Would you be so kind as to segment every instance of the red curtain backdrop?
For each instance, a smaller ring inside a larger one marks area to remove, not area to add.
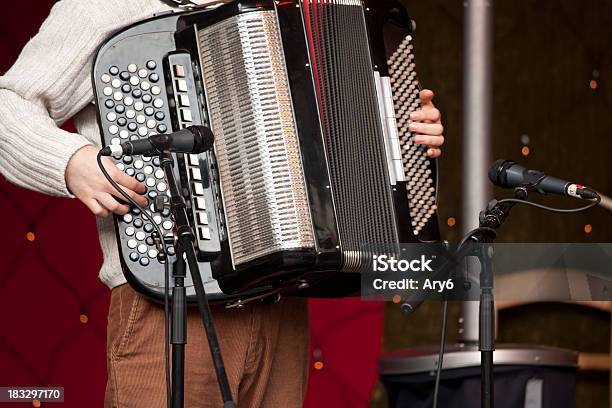
[[[110,292],[96,278],[101,259],[93,216],[76,200],[52,198],[16,187],[0,177],[0,213],[3,219],[0,276],[0,386],[63,386],[66,391],[66,407],[102,407],[106,379],[105,350],[106,316]],[[383,313],[381,304],[361,302],[357,299],[339,300],[318,300],[310,302],[311,338],[312,347],[310,381],[305,406],[309,408],[342,407],[367,407],[376,377],[376,360],[380,351]],[[19,2],[1,0],[2,14],[0,18],[0,73],[4,73],[13,63],[23,46],[37,31],[55,1]]]

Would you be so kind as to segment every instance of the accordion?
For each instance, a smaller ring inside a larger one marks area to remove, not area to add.
[[[157,16],[134,25],[112,36],[98,51],[92,72],[100,129],[104,144],[118,144],[199,124],[210,127],[215,135],[214,151],[202,154],[175,154],[175,173],[186,201],[194,233],[202,277],[211,300],[233,305],[275,294],[292,292],[308,296],[348,296],[359,291],[359,271],[364,261],[363,244],[392,244],[440,240],[436,214],[437,164],[426,156],[426,148],[415,144],[408,129],[410,113],[420,107],[412,41],[414,24],[399,1],[367,0],[243,0],[219,6]],[[164,292],[164,262],[173,262],[174,223],[168,208],[157,212],[152,204],[148,210],[169,241],[166,257],[152,238],[153,227],[136,207],[128,214],[114,219],[124,275],[132,286],[142,293],[160,299]],[[115,165],[147,186],[149,203],[169,192],[157,157],[115,157]],[[190,277],[185,283],[190,299],[195,295]]]

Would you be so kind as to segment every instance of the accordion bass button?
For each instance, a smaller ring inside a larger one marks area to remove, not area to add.
[[[153,70],[157,67],[157,63],[155,61],[151,60],[150,60],[146,62],[146,67],[151,70]]]

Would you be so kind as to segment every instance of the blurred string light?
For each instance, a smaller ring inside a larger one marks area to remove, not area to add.
[[[26,234],[26,239],[30,242],[31,242],[35,241],[36,237],[35,233],[31,231],[28,231]]]
[[[584,225],[584,231],[587,235],[591,233],[593,229],[592,225],[589,223],[588,223]]]
[[[89,319],[88,314],[88,307],[86,306],[82,306],[81,309],[80,313],[79,320],[81,323],[85,324],[87,323]]]
[[[316,347],[313,350],[313,357],[315,361],[312,367],[316,370],[321,370],[324,368],[324,364],[322,360],[322,352],[320,348]]]
[[[593,69],[591,75],[591,79],[589,82],[589,86],[591,90],[595,90],[597,89],[599,85],[598,81],[600,77],[600,73],[598,69]]]
[[[531,151],[530,144],[530,136],[525,133],[520,136],[520,142],[522,146],[521,149],[521,154],[526,157],[530,155]]]

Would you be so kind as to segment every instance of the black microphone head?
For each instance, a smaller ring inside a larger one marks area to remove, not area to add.
[[[186,128],[191,131],[195,139],[194,148],[192,153],[197,154],[212,150],[214,146],[214,135],[211,129],[208,127],[200,125],[196,125]]]
[[[501,159],[496,161],[495,161],[489,170],[488,175],[491,182],[498,187],[507,188],[505,173],[508,168],[516,164],[514,161]]]

